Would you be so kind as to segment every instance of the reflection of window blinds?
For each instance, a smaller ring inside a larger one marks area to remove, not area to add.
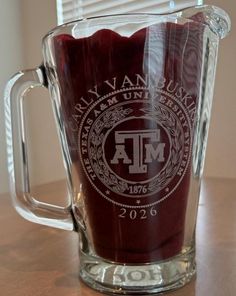
[[[203,0],[141,0],[77,0],[57,0],[58,24],[60,24],[83,17],[85,18],[88,17],[102,15],[122,13],[135,12],[141,12],[162,13],[175,10],[179,10],[185,7],[202,4]]]

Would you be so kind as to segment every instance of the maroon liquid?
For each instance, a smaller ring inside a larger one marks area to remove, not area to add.
[[[64,120],[66,139],[71,159],[82,184],[82,193],[95,252],[101,257],[117,262],[135,263],[152,262],[169,258],[179,253],[183,246],[186,209],[188,198],[191,168],[191,158],[192,140],[200,87],[202,56],[202,45],[203,31],[196,23],[181,25],[168,23],[153,26],[141,30],[128,37],[123,37],[111,30],[100,30],[89,38],[75,39],[68,35],[59,35],[54,38],[56,72],[61,99],[61,115]]]

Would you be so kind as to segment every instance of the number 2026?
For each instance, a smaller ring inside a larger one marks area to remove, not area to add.
[[[138,219],[142,220],[146,219],[151,216],[152,217],[156,216],[157,214],[157,210],[153,207],[149,209],[140,209],[136,210],[132,209],[120,208],[120,213],[118,217],[121,218],[128,218],[132,220],[134,220]]]

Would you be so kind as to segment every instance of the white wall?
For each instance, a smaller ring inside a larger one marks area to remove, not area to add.
[[[51,107],[51,104],[47,90],[42,88],[38,88],[29,93],[27,100],[29,145],[31,169],[30,171],[32,184],[41,184],[50,182],[64,178],[64,171],[58,139]],[[46,33],[57,25],[56,0],[21,0],[22,6],[22,15],[24,35],[25,59],[25,68],[33,68],[42,62],[41,43],[42,39]]]
[[[57,25],[56,6],[56,0],[1,0],[0,19],[0,36],[1,40],[0,49],[0,90],[2,94],[7,80],[16,72],[21,69],[33,68],[39,65],[42,61],[41,46],[41,39],[48,31]],[[29,149],[31,152],[29,157],[30,163],[31,184],[42,184],[61,179],[65,177],[55,126],[48,94],[46,89],[41,88],[31,91],[26,100],[28,143]],[[5,137],[3,119],[3,97],[1,97],[0,104],[0,193],[8,191],[8,181],[6,161]]]
[[[3,91],[6,83],[9,78],[15,72],[23,67],[22,37],[21,16],[21,2],[18,0],[1,0],[0,17],[0,82],[0,94],[1,92],[0,101],[0,192],[8,191],[8,184],[7,169],[6,158],[5,139],[4,124],[3,119],[4,115],[3,108]]]
[[[221,42],[216,81],[216,87],[206,160],[205,175],[210,176],[236,178],[236,139],[235,135],[236,119],[236,101],[234,89],[235,85],[236,53],[236,11],[234,1],[230,0],[225,1],[221,0],[209,0],[208,3],[212,2],[216,5],[220,6],[229,12],[232,19],[233,26],[231,35]],[[7,79],[13,73],[22,68],[31,68],[41,63],[41,39],[48,30],[56,25],[56,0],[1,0],[0,21],[0,36],[1,40],[0,53],[0,63],[1,67],[0,76],[0,90],[1,93]],[[50,104],[46,90],[34,90],[27,100],[28,120],[29,145],[32,152],[30,157],[32,165],[31,172],[33,184],[41,184],[61,179],[65,176],[63,167]],[[7,182],[6,164],[5,157],[6,157],[2,124],[2,98],[0,104],[0,192],[8,191]],[[24,46],[24,56],[22,53],[22,43]]]
[[[228,12],[231,18],[232,25],[232,29],[229,35],[220,43],[219,56],[219,60],[217,68],[215,91],[212,114],[207,153],[205,169],[205,175],[219,177],[236,178],[236,131],[235,133],[236,125],[236,93],[235,91],[236,79],[236,6],[235,1],[231,0],[206,0],[208,4],[219,6]]]

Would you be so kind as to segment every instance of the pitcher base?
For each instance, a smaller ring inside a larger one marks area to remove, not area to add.
[[[130,265],[116,263],[102,260],[102,258],[91,256],[80,252],[80,277],[87,285],[96,290],[104,293],[126,295],[124,294],[135,295],[153,294],[176,289],[181,287],[188,283],[192,279],[196,272],[195,255],[195,250],[190,250],[167,260],[150,264]]]

